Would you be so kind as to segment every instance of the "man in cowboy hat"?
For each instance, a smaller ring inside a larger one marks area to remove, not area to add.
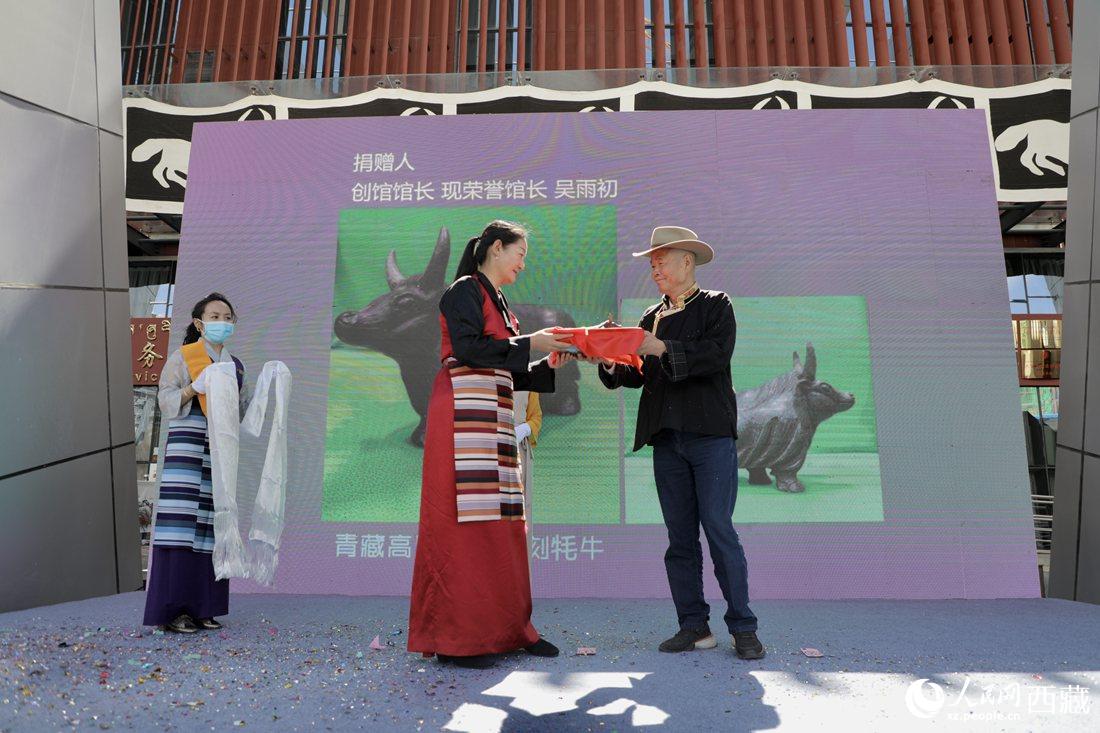
[[[737,333],[733,306],[725,292],[701,290],[695,282],[695,268],[712,261],[714,250],[687,228],[661,225],[653,230],[649,249],[633,255],[650,259],[652,277],[663,298],[643,314],[639,326],[647,332],[637,354],[644,357],[643,369],[604,362],[599,369],[600,378],[607,388],[642,388],[633,450],[652,444],[657,491],[669,539],[664,561],[681,630],[658,647],[663,653],[712,648],[717,644],[709,628],[709,607],[704,598],[700,523],[708,541],[716,577],[729,607],[724,617],[737,654],[741,659],[761,659],[766,653],[756,634],[757,620],[749,608],[746,558],[732,522],[738,482],[736,443],[737,410],[730,365]]]

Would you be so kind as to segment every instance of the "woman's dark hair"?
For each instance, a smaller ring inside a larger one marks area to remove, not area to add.
[[[488,224],[480,235],[469,240],[463,253],[456,271],[455,280],[476,273],[480,265],[484,263],[489,249],[495,241],[500,240],[503,246],[508,246],[527,237],[528,231],[523,225],[502,220],[494,220]]]
[[[202,336],[194,324],[194,319],[202,320],[203,315],[207,306],[211,303],[216,302],[221,302],[228,306],[232,315],[235,317],[235,311],[233,307],[226,297],[215,291],[196,303],[191,313],[192,321],[188,325],[183,343],[185,345],[197,342]]]

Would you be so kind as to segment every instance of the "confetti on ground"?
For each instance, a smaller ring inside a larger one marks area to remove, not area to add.
[[[381,650],[386,648],[380,641],[380,636],[376,635],[370,644],[370,648],[376,650]]]
[[[840,612],[851,626],[870,629],[808,665],[825,682],[839,674],[882,677],[881,691],[903,701],[908,683],[922,676],[937,679],[953,670],[1000,669],[1004,650],[981,641],[992,618],[1004,634],[1022,634],[1059,609],[1043,599],[968,603],[969,614],[957,613],[962,603],[871,602],[854,604],[760,603],[770,647],[792,652],[771,655],[750,670],[727,648],[723,653],[663,655],[655,647],[666,635],[671,605],[665,601],[537,600],[533,620],[542,633],[563,648],[558,659],[537,658],[520,651],[499,656],[492,670],[466,670],[405,651],[403,621],[408,599],[240,594],[231,597],[228,635],[215,630],[186,635],[134,631],[144,606],[144,595],[132,593],[0,615],[0,650],[0,730],[262,730],[440,730],[463,704],[507,712],[508,730],[657,730],[662,724],[670,729],[727,730],[734,719],[756,729],[774,728],[793,704],[813,704],[825,687],[785,688],[775,680],[799,675],[800,637],[827,639]],[[1100,643],[1100,608],[1079,604],[1059,615],[1060,625],[1053,628],[1054,647],[1013,657],[1022,690],[1065,689],[1071,684],[1100,690],[1094,651]],[[560,719],[535,716],[506,696],[485,694],[493,685],[521,691],[520,678],[549,676],[546,704],[559,705],[564,683],[611,674],[631,677],[623,689],[605,688],[582,698]],[[926,637],[891,634],[898,626],[915,627],[940,605],[953,614],[949,640],[967,641],[929,651]],[[1073,720],[1077,730],[1100,730],[1100,709]],[[1051,728],[1046,718],[1027,721],[1031,730]],[[623,695],[635,704],[601,709]],[[888,687],[899,671],[908,675],[898,689]]]
[[[811,658],[820,658],[824,656],[822,652],[815,648],[805,647],[800,649],[804,656]]]

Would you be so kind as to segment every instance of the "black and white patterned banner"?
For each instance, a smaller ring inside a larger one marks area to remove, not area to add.
[[[385,116],[570,112],[617,112],[675,110],[763,110],[920,108],[941,110],[986,109],[990,148],[1000,201],[1011,202],[1066,200],[1069,139],[1070,80],[1048,79],[1028,84],[997,88],[972,87],[939,81],[908,81],[862,88],[832,87],[781,80],[746,87],[696,88],[643,80],[629,86],[582,92],[566,92],[527,86],[510,86],[469,93],[435,94],[384,88],[351,97],[325,100],[299,100],[271,95],[250,96],[222,106],[209,108],[179,107],[140,97],[124,99],[124,129],[127,159],[127,209],[134,212],[182,214],[192,127],[196,122],[363,116]]]

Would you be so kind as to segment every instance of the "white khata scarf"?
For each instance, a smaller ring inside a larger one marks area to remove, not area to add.
[[[211,453],[215,543],[213,561],[216,579],[249,578],[264,585],[271,585],[278,562],[278,549],[283,528],[287,475],[287,413],[292,381],[290,371],[281,361],[270,361],[265,364],[257,381],[253,399],[243,420],[239,422],[239,395],[234,363],[215,363],[207,368],[208,433]],[[245,548],[240,534],[237,503],[237,476],[239,460],[239,429],[259,439],[263,430],[269,395],[273,389],[275,394],[275,407],[259,489],[255,500],[249,537],[249,548]]]

